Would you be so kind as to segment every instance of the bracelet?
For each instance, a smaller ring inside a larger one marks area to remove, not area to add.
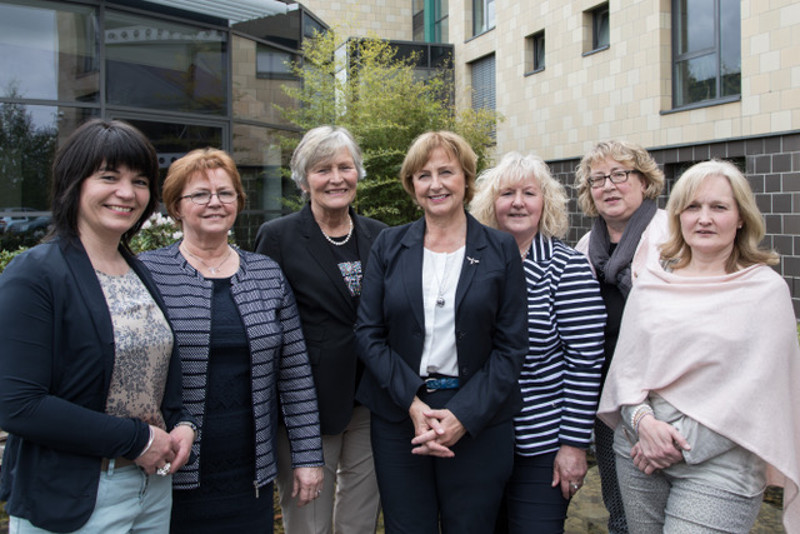
[[[199,430],[197,426],[193,422],[189,421],[179,421],[173,428],[173,430],[178,427],[181,426],[187,426],[193,430],[194,434],[194,441],[196,441],[199,436]]]
[[[155,438],[155,433],[152,426],[148,425],[149,431],[149,438],[147,443],[145,447],[142,451],[137,457],[138,458],[142,456],[149,450],[153,443]]]
[[[631,419],[631,425],[635,433],[638,435],[638,429],[639,425],[644,418],[648,415],[654,415],[654,411],[648,404],[643,404],[638,406],[634,412]]]

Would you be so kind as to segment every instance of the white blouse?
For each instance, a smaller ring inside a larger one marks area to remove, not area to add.
[[[424,249],[422,282],[424,311],[425,337],[419,372],[422,378],[435,374],[453,377],[459,377],[455,330],[455,297],[466,248],[463,246],[456,251],[449,253],[439,253]]]

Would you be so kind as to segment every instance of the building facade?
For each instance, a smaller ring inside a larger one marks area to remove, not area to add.
[[[353,7],[378,4],[374,11],[391,10],[390,4],[411,10],[402,24],[386,20],[381,28],[372,20],[369,31],[396,39],[443,40],[454,44],[457,101],[460,106],[487,106],[496,109],[504,119],[497,126],[496,155],[513,150],[536,153],[549,162],[555,175],[568,186],[574,185],[574,170],[584,152],[599,140],[623,137],[649,149],[667,174],[667,189],[688,165],[712,157],[731,159],[745,170],[766,220],[767,242],[783,256],[777,270],[784,276],[793,294],[796,313],[800,313],[800,3],[795,0],[609,0],[573,0],[569,2],[546,0],[352,0]],[[355,28],[360,20],[355,7],[339,12],[327,12],[325,21],[333,27]],[[570,242],[574,243],[589,227],[591,222],[580,214],[572,192]],[[303,3],[314,12],[321,11],[324,0],[307,0]]]

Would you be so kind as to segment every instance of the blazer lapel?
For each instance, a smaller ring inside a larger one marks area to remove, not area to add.
[[[543,237],[537,233],[532,242],[531,262],[524,262],[523,266],[526,282],[528,286],[535,286],[544,275],[546,271],[545,267],[552,257],[552,241]]]
[[[72,242],[61,238],[59,245],[65,260],[80,290],[80,294],[86,306],[90,311],[90,317],[97,335],[109,361],[104,370],[107,387],[110,381],[113,368],[114,346],[114,337],[113,324],[104,293],[90,260],[83,247],[77,239]]]
[[[424,310],[422,280],[423,246],[425,227],[424,217],[411,224],[401,243],[402,247],[398,255],[398,268],[396,272],[401,273],[402,282],[412,309],[412,313],[420,328],[424,333]]]
[[[456,292],[456,296],[455,309],[458,310],[472,282],[476,272],[479,271],[482,253],[487,244],[486,239],[486,232],[482,225],[475,219],[471,215],[467,214],[467,226],[466,247],[464,259]]]

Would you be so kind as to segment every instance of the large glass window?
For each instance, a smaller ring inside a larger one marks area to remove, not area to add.
[[[0,106],[0,215],[10,208],[24,208],[35,215],[43,215],[34,212],[47,212],[50,208],[50,188],[51,168],[56,147],[81,123],[95,114],[94,110],[83,108],[31,105],[8,102],[2,102]]]
[[[495,27],[495,0],[473,0],[473,35],[478,35]]]
[[[741,92],[741,21],[739,0],[674,0],[673,19],[673,52],[674,56],[673,75],[673,107],[680,107],[703,102],[736,98]]]
[[[226,33],[216,29],[208,29],[109,11],[106,16],[105,40],[107,73],[106,78],[108,104],[164,110],[212,114],[224,114],[227,110]]]
[[[11,98],[21,98],[66,101],[97,102],[99,93],[99,78],[96,17],[91,7],[33,0],[0,4],[0,18],[3,22],[2,38],[0,42],[0,95]]]

